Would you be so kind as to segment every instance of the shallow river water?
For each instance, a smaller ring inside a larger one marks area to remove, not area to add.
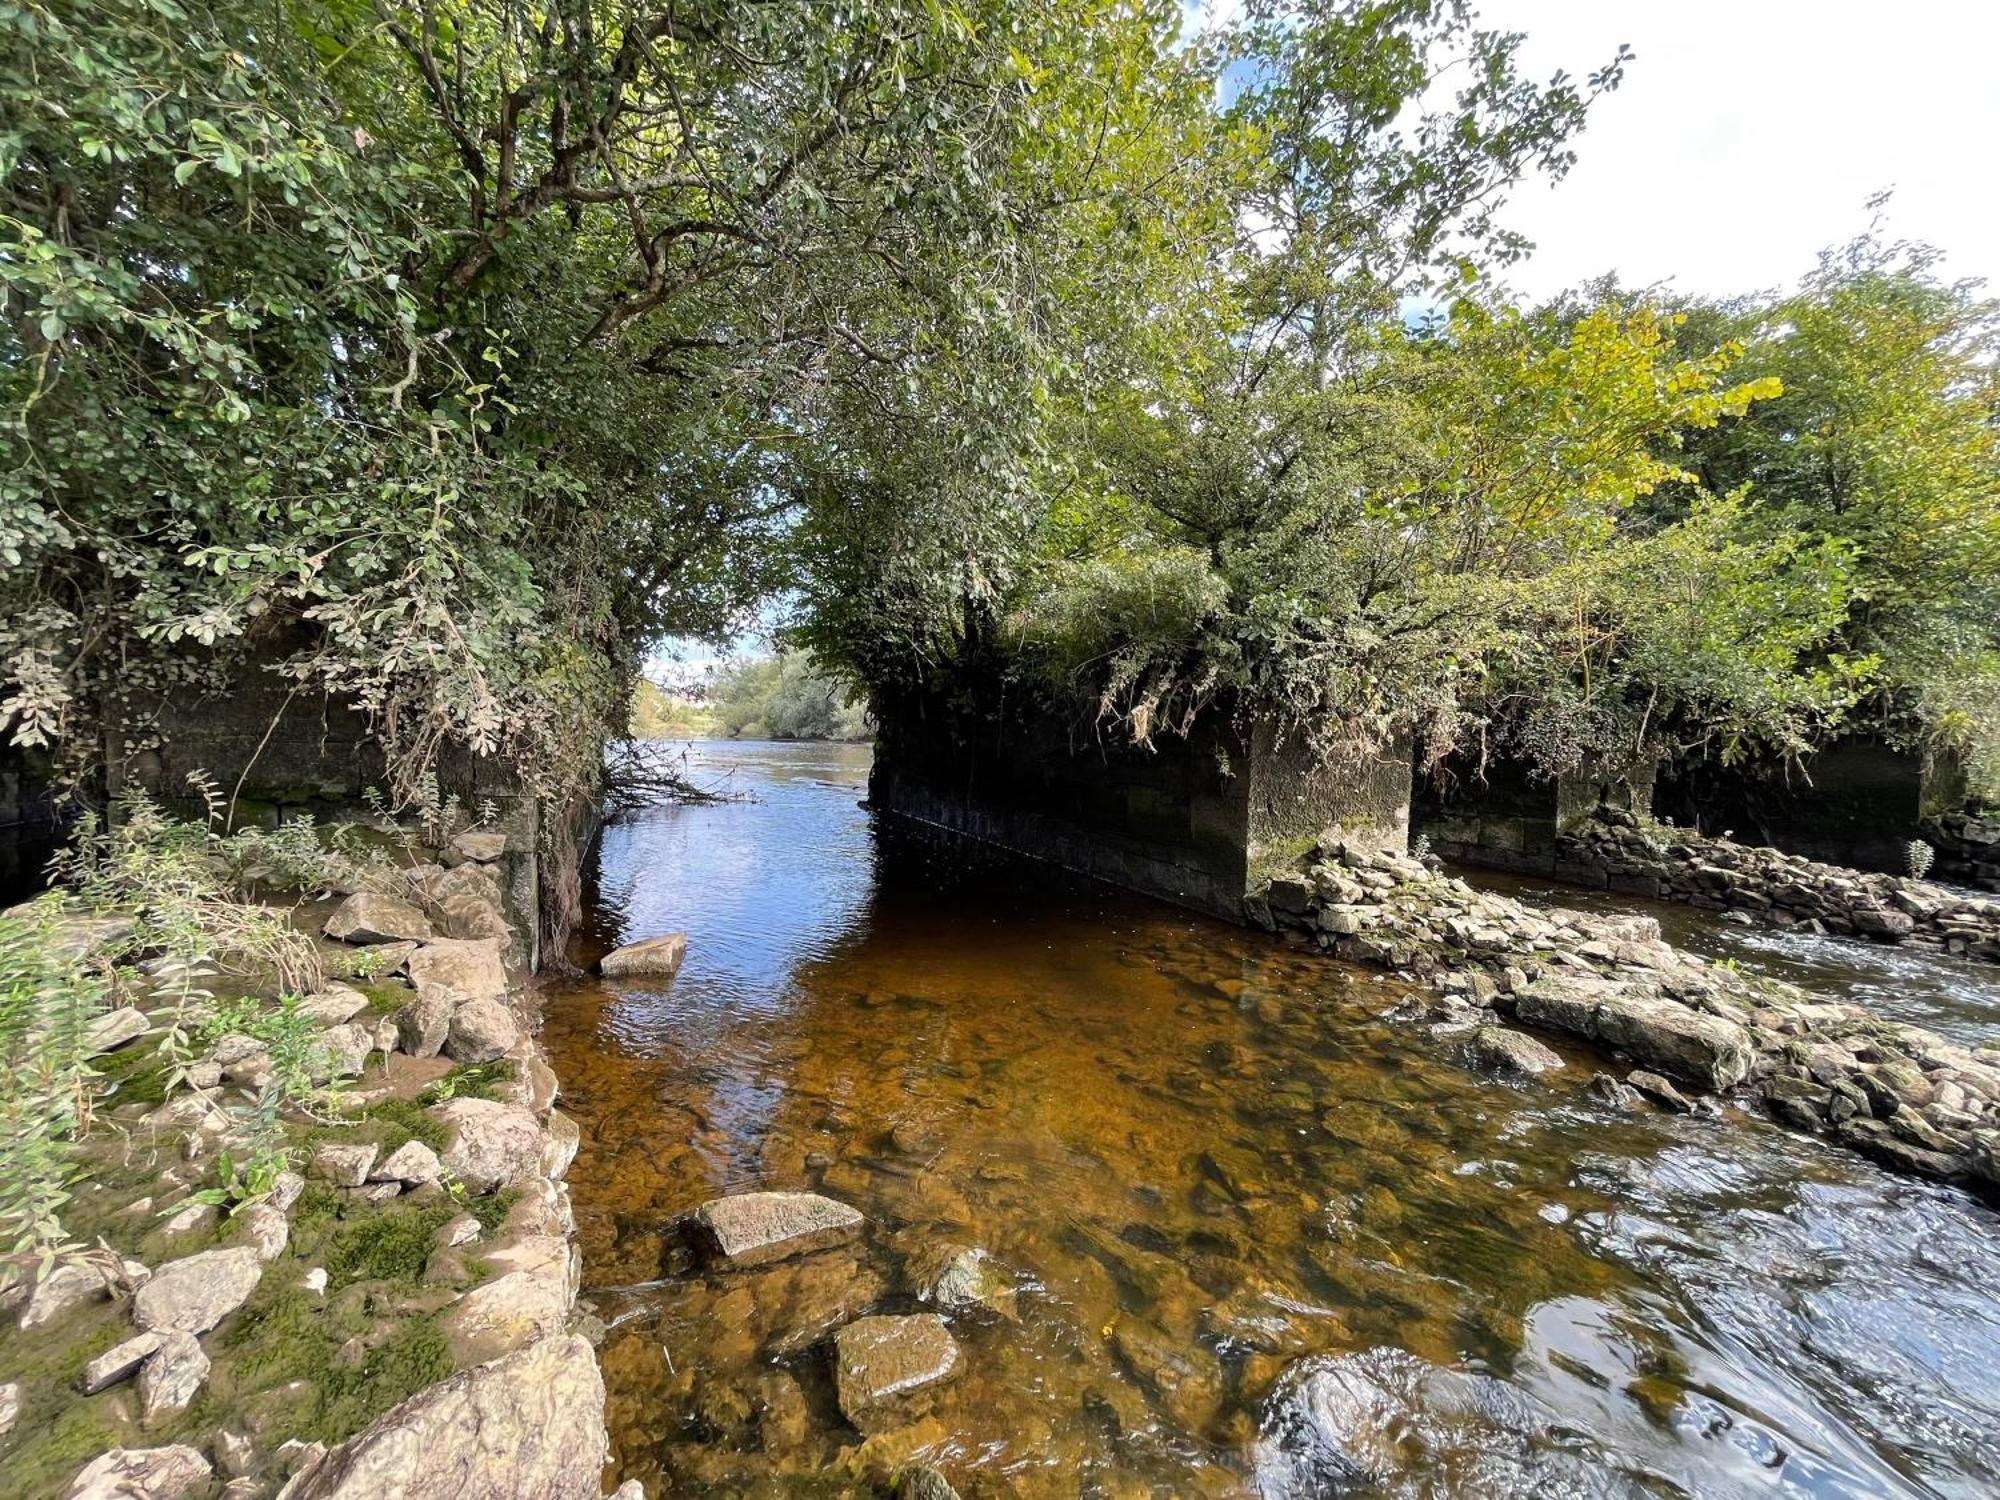
[[[1531,1086],[1473,1071],[1459,1042],[1384,1020],[1404,988],[1292,946],[969,847],[911,839],[862,810],[865,747],[708,744],[693,751],[695,777],[756,799],[665,811],[609,829],[579,961],[616,942],[684,929],[690,953],[676,982],[585,980],[551,990],[545,1035],[585,1142],[572,1173],[588,1301],[602,1319],[616,1473],[666,1495],[844,1495],[914,1459],[936,1465],[965,1496],[1669,1495],[1993,1495],[2000,1487],[2000,1218],[1959,1192],[1902,1179],[1758,1119],[1618,1114],[1587,1093],[1591,1055]],[[884,1431],[856,1432],[835,1405],[826,1335],[863,1311],[911,1311],[926,1269],[957,1247],[983,1248],[1016,1289],[995,1313],[953,1317],[960,1372]],[[867,1214],[861,1242],[757,1271],[702,1275],[675,1258],[668,1221],[706,1198],[759,1187],[820,1190]],[[2000,1010],[2000,977],[1947,968],[1918,1003],[1975,1037]],[[1829,994],[1897,984],[1871,952],[1810,955]]]

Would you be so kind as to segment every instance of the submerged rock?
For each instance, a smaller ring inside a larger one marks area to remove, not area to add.
[[[1499,1071],[1530,1077],[1561,1069],[1563,1065],[1561,1057],[1545,1044],[1522,1032],[1498,1026],[1485,1026],[1477,1031],[1472,1040],[1473,1055],[1482,1065]]]
[[[1013,1322],[1019,1318],[1019,1293],[1013,1276],[993,1261],[982,1248],[945,1244],[913,1258],[910,1270],[919,1301],[931,1303],[947,1314],[986,1312]]]
[[[858,1235],[864,1217],[850,1206],[817,1194],[798,1192],[758,1192],[710,1200],[696,1209],[691,1217],[715,1257],[734,1267],[750,1267],[849,1242]]]
[[[604,1388],[591,1347],[580,1335],[553,1336],[491,1363],[466,1370],[417,1394],[329,1453],[285,1491],[290,1500],[597,1500],[608,1441],[603,1419]]]
[[[1496,1378],[1439,1367],[1397,1348],[1376,1348],[1359,1354],[1313,1357],[1293,1366],[1272,1390],[1254,1451],[1255,1491],[1269,1500],[1313,1500],[1354,1489],[1385,1490],[1408,1493],[1483,1495],[1559,1495],[1577,1500],[1654,1494],[1645,1478],[1628,1472],[1532,1398]]]
[[[599,962],[599,972],[606,977],[674,977],[684,961],[687,942],[685,934],[675,933],[624,945],[605,955]]]
[[[960,1349],[940,1316],[928,1313],[904,1316],[874,1316],[858,1320],[836,1333],[836,1389],[841,1412],[863,1432],[891,1425],[906,1413],[912,1397],[957,1375],[960,1364]]]
[[[898,1478],[895,1490],[895,1500],[960,1500],[958,1493],[941,1472],[927,1465],[918,1464],[905,1469]]]

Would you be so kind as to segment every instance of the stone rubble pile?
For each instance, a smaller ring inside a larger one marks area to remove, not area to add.
[[[1635,1072],[1613,1088],[1669,1104],[1676,1087],[1755,1099],[1788,1125],[1836,1138],[1895,1169],[2000,1191],[2000,1048],[1970,1049],[1916,1026],[1883,1019],[1855,1004],[1819,1002],[1794,986],[1744,974],[1665,944],[1653,919],[1537,909],[1432,872],[1416,858],[1349,845],[1330,831],[1302,871],[1273,877],[1264,894],[1277,925],[1311,934],[1321,947],[1343,958],[1420,976],[1445,997],[1410,1018],[1476,1032],[1475,1049],[1509,1071],[1531,1073],[1547,1069],[1550,1058],[1503,1036],[1496,1015],[1598,1044],[1631,1059]]]
[[[1558,840],[1558,871],[1564,881],[1747,915],[1761,923],[1867,937],[1880,942],[1925,944],[1979,959],[2000,961],[2000,901],[1927,881],[1824,864],[1766,847],[1744,845],[1663,825],[1644,824],[1623,809],[1602,808],[1597,816]]]

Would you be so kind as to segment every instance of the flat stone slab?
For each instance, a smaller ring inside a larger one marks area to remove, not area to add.
[[[93,1359],[85,1367],[78,1383],[83,1394],[94,1395],[135,1374],[143,1363],[161,1347],[162,1335],[146,1331],[127,1339]]]
[[[140,1496],[148,1500],[173,1500],[209,1489],[213,1471],[207,1459],[196,1449],[184,1444],[148,1449],[116,1448],[99,1456],[77,1474],[64,1500],[129,1500]]]
[[[858,1235],[864,1216],[850,1206],[817,1194],[796,1192],[758,1192],[710,1200],[695,1210],[692,1217],[717,1258],[735,1267],[751,1267],[850,1242]]]
[[[146,1015],[131,1007],[121,1007],[101,1014],[90,1023],[86,1038],[86,1051],[93,1056],[113,1051],[146,1034],[152,1027]]]
[[[344,942],[363,944],[429,939],[432,930],[429,919],[412,903],[382,893],[363,891],[350,896],[331,914],[324,927],[325,936]]]
[[[604,956],[599,962],[599,972],[605,977],[656,977],[671,978],[676,975],[684,960],[687,943],[686,934],[674,933],[625,945]]]
[[[1581,1036],[1623,1050],[1648,1067],[1711,1092],[1721,1092],[1744,1080],[1754,1056],[1750,1034],[1743,1026],[1654,994],[1635,992],[1616,982],[1578,976],[1550,976],[1537,981],[1516,995],[1516,1015],[1522,1021]]]
[[[452,841],[452,848],[466,859],[482,863],[488,863],[498,860],[506,852],[507,836],[504,832],[480,830],[470,830],[457,835]]]
[[[1524,1033],[1499,1026],[1484,1026],[1474,1034],[1472,1045],[1474,1055],[1481,1064],[1501,1072],[1530,1077],[1563,1068],[1562,1059],[1551,1048]]]
[[[134,1298],[133,1319],[144,1330],[162,1332],[176,1330],[194,1334],[206,1333],[247,1300],[261,1279],[263,1264],[255,1247],[241,1246],[204,1252],[160,1266]]]
[[[839,1405],[850,1421],[865,1431],[905,1405],[913,1395],[950,1379],[958,1372],[961,1360],[959,1347],[940,1315],[928,1313],[904,1316],[872,1316],[855,1321],[835,1334],[837,1357],[836,1382]]]

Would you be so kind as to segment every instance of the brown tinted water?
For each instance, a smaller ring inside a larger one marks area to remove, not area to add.
[[[1900,1180],[1759,1121],[1616,1114],[1585,1091],[1594,1059],[1579,1051],[1552,1083],[1512,1086],[1469,1067],[1463,1039],[1385,1020],[1405,989],[1283,944],[963,845],[927,844],[879,826],[858,806],[868,753],[851,747],[708,745],[697,750],[698,779],[732,778],[757,801],[667,811],[606,833],[598,904],[579,951],[679,928],[691,950],[676,982],[577,982],[550,995],[547,1039],[585,1143],[572,1173],[588,1301],[610,1327],[602,1347],[619,1477],[639,1477],[652,1495],[854,1494],[913,1458],[940,1467],[965,1496],[1993,1494],[2000,1491],[2000,1250],[1991,1212],[1953,1191]],[[1015,1287],[1003,1312],[953,1316],[960,1373],[883,1431],[857,1432],[834,1404],[827,1334],[864,1311],[911,1311],[928,1267],[956,1246],[983,1248]],[[816,1189],[868,1215],[860,1243],[760,1270],[700,1275],[675,1256],[668,1221],[707,1198],[755,1188]]]

